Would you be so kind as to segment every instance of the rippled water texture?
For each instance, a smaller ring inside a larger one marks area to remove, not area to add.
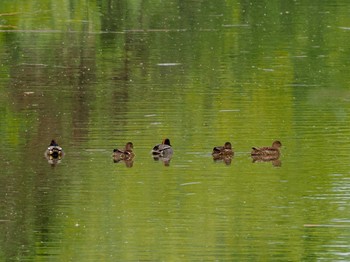
[[[350,134],[350,85],[349,58],[350,22],[348,1],[325,2],[299,1],[267,2],[253,1],[96,1],[14,1],[1,2],[0,13],[0,217],[0,261],[347,261],[350,254],[350,166],[349,162]],[[250,156],[251,147],[270,146],[275,139],[283,143],[280,157],[271,161],[254,161]],[[172,158],[153,160],[150,150],[165,138],[169,138],[174,151]],[[232,143],[234,154],[232,158],[214,161],[211,154],[213,146],[222,146],[228,141]],[[133,142],[135,157],[113,162],[113,149],[122,149],[128,141]],[[65,150],[58,160],[44,154],[52,138]]]

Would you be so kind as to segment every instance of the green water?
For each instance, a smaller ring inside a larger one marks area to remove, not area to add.
[[[347,1],[285,1],[281,2],[241,1],[87,1],[34,1],[4,0],[0,8],[0,228],[0,261],[321,261],[347,261],[350,255],[350,159],[348,154],[350,145],[350,59],[350,19],[348,12],[350,5]],[[269,146],[276,139],[282,140],[280,167],[275,167],[272,162],[251,163],[250,152],[252,146]],[[165,137],[169,137],[175,152],[169,166],[151,159],[151,148]],[[129,141],[133,142],[136,155],[132,167],[112,161],[112,149],[123,146]],[[223,145],[227,140],[233,144],[235,154],[230,165],[212,160],[211,151],[214,146]],[[52,137],[64,148],[65,155],[59,164],[51,166],[43,155]]]

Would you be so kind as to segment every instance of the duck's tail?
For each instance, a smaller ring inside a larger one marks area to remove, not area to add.
[[[261,151],[258,149],[260,148],[252,147],[252,150],[251,155],[253,156],[257,156],[261,154]]]

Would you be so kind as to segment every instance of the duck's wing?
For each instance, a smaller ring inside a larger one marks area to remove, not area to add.
[[[155,151],[159,150],[159,149],[161,145],[162,144],[157,144],[159,145],[154,146],[152,150]]]
[[[129,160],[134,159],[132,158],[136,155],[131,151],[129,151],[127,150],[123,152],[122,156],[124,160]]]
[[[173,151],[172,147],[168,145],[164,145],[164,146],[161,151],[161,154],[163,157],[170,158],[172,157]]]
[[[279,150],[275,148],[271,147],[265,147],[257,148],[253,147],[252,150],[251,155],[279,155]]]
[[[63,151],[61,147],[57,146],[49,146],[46,151],[48,154],[56,153],[61,154],[63,153]]]
[[[60,152],[63,151],[62,147],[58,146],[55,146],[55,150],[60,151]]]
[[[223,146],[216,146],[218,147],[214,147],[212,153],[213,154],[221,154],[223,152],[224,148]]]
[[[153,155],[157,155],[160,154],[160,148],[161,144],[157,144],[159,145],[154,146],[151,152]]]
[[[159,144],[155,146],[154,146],[152,150],[152,152],[160,152],[165,150],[171,148],[171,146],[164,144]]]
[[[161,151],[167,150],[173,148],[169,145],[163,144],[161,144],[159,148]]]
[[[251,155],[253,156],[255,155],[259,155],[263,152],[261,151],[262,149],[262,148],[252,147]]]
[[[124,155],[124,151],[123,151],[119,149],[114,149],[113,151],[113,155],[112,155],[114,159],[115,160],[119,160],[117,161],[121,160],[123,155]]]
[[[119,149],[115,149],[114,148],[113,153],[122,153],[125,152]]]

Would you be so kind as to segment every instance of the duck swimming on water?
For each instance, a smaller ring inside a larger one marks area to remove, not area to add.
[[[217,146],[213,148],[212,155],[214,162],[223,160],[226,165],[230,165],[234,154],[231,143],[230,142],[226,142],[223,146]]]
[[[213,157],[226,156],[232,156],[234,154],[232,148],[232,146],[230,142],[227,142],[223,145],[225,146],[217,146],[213,148],[213,152],[212,153]]]
[[[46,156],[53,159],[58,159],[62,158],[63,154],[63,149],[57,144],[55,140],[52,140],[50,144],[45,153]]]
[[[257,158],[257,157],[260,158],[268,160],[278,159],[280,155],[280,150],[278,150],[282,147],[282,143],[280,141],[276,140],[277,141],[274,141],[271,147],[262,147],[258,148],[256,147],[252,147],[251,156]]]
[[[167,138],[163,140],[162,144],[159,144],[153,147],[152,151],[152,155],[154,156],[163,157],[168,157],[172,155],[173,154],[173,150],[171,144],[170,145],[170,140]]]
[[[127,160],[131,160],[133,159],[135,155],[133,151],[133,143],[131,142],[127,142],[124,149],[114,149],[113,152],[113,158],[114,162],[118,162],[122,160],[126,161]]]
[[[162,144],[157,144],[159,145],[154,146],[151,152],[154,160],[156,161],[160,160],[165,164],[163,165],[168,166],[170,165],[170,161],[172,157],[173,153],[173,151],[172,147],[168,138],[167,138],[162,141]]]

